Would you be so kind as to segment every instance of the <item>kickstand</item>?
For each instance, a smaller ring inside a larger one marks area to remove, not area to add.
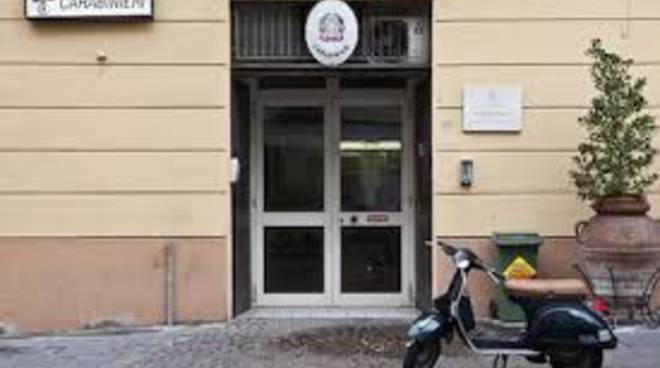
[[[492,368],[507,368],[508,364],[508,355],[497,355],[494,360]]]

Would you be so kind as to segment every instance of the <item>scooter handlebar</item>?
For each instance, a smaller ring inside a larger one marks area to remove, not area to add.
[[[427,246],[432,246],[436,245],[442,248],[442,249],[447,255],[452,256],[457,252],[457,248],[439,239],[435,239],[437,240],[432,240],[426,241]]]
[[[481,270],[486,273],[497,283],[502,283],[506,281],[506,278],[500,274],[491,267],[489,267],[475,254],[471,251],[466,249],[465,251],[471,258],[472,263],[476,268]],[[460,249],[440,239],[435,239],[424,242],[429,246],[439,246],[448,256],[453,257]]]

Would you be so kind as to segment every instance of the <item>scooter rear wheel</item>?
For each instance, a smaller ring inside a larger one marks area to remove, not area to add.
[[[433,368],[435,365],[441,353],[441,345],[440,341],[432,340],[424,343],[414,342],[407,350],[405,355],[403,368]]]
[[[557,349],[549,352],[550,363],[553,368],[601,368],[603,364],[603,353],[601,349]]]

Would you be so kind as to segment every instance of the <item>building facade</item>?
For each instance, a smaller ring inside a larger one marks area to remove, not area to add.
[[[154,0],[153,20],[27,20],[24,0],[0,0],[0,325],[7,333],[84,328],[108,324],[143,325],[227,320],[256,305],[374,305],[423,306],[446,285],[449,264],[422,244],[429,236],[440,236],[469,245],[488,258],[496,253],[489,239],[493,232],[536,232],[544,237],[539,266],[540,276],[569,277],[576,257],[573,224],[592,215],[587,204],[579,202],[568,176],[580,134],[576,121],[593,95],[585,51],[593,37],[603,38],[605,45],[637,60],[634,72],[648,78],[647,95],[652,113],[660,107],[660,51],[652,46],[660,27],[660,3],[652,0],[509,0],[349,1],[361,28],[356,52],[345,63],[328,68],[312,58],[304,43],[304,21],[315,3],[304,1]],[[521,93],[521,127],[511,132],[465,131],[465,90],[475,86],[492,90],[513,86]],[[428,46],[416,54],[410,34],[392,23],[428,31]],[[491,291],[479,280],[473,285],[481,315],[486,315]],[[471,162],[473,175],[467,187],[460,167]],[[655,187],[649,199],[659,204]]]

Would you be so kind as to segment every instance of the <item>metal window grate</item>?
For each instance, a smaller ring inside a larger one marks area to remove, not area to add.
[[[235,60],[244,62],[283,61],[293,62],[300,61],[310,61],[312,57],[306,48],[304,36],[304,22],[307,12],[306,6],[300,4],[278,3],[236,3],[232,14],[233,30],[233,55]]]
[[[393,18],[377,17],[364,17],[362,39],[365,57],[376,63],[381,62],[400,62],[408,53],[408,24],[401,20]]]
[[[306,17],[314,3],[306,2],[262,2],[233,2],[232,13],[232,54],[235,64],[291,63],[316,63],[306,47],[304,32]],[[411,51],[419,51],[420,46],[409,44],[409,35],[416,23],[408,20],[429,18],[429,6],[424,2],[416,1],[409,3],[350,3],[360,20],[361,39],[349,63],[389,64],[410,61]],[[427,65],[428,61],[422,60],[421,64]],[[418,65],[421,60],[415,60]],[[430,46],[422,45],[425,49]]]

